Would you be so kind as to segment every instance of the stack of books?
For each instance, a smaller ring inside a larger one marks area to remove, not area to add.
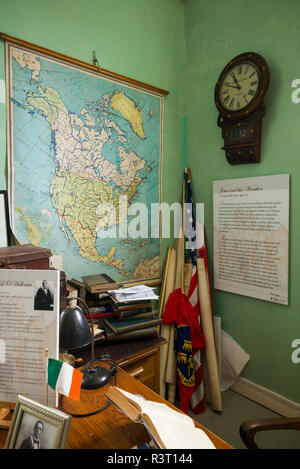
[[[70,301],[70,306],[76,306],[76,304],[81,307],[88,318],[88,313],[85,311],[81,302],[77,302],[77,297],[80,297],[88,306],[93,319],[100,319],[106,317],[111,317],[117,315],[112,306],[112,303],[110,295],[105,293],[96,293],[92,294],[87,288],[86,284],[77,280],[73,279],[67,281],[67,286],[68,298],[75,298]]]
[[[108,290],[119,289],[121,285],[119,282],[116,282],[110,277],[106,274],[102,273],[104,274],[99,274],[83,276],[82,277],[83,282],[85,283],[88,291],[92,294],[100,293],[105,292]]]
[[[109,318],[104,318],[101,325],[105,330],[106,338],[107,342],[113,342],[125,340],[153,338],[158,336],[158,332],[161,321],[157,314],[157,311],[153,311],[152,301],[159,298],[153,293],[153,289],[144,285],[140,285],[135,287],[119,289],[107,292],[111,295],[111,303],[116,316]]]
[[[138,285],[127,288],[119,288],[117,283],[104,274],[101,274],[82,277],[83,283],[73,278],[68,282],[69,297],[72,297],[72,306],[76,305],[78,295],[85,301],[93,318],[95,326],[104,331],[105,338],[106,342],[128,341],[135,339],[145,339],[157,337],[159,333],[159,327],[161,320],[157,314],[157,310],[153,310],[153,300],[157,300],[160,298],[154,293],[153,288],[142,285]],[[83,310],[87,318],[90,318],[81,303],[77,303]]]
[[[162,320],[158,317],[157,312],[153,312],[152,316],[145,318],[141,318],[124,320],[120,320],[116,318],[104,318],[98,326],[103,328],[105,332],[107,342],[111,342],[128,341],[136,339],[142,340],[143,339],[148,339],[158,337],[158,327]]]
[[[152,302],[149,300],[141,300],[121,302],[115,299],[115,297],[111,297],[111,304],[112,308],[120,320],[124,319],[140,317],[148,317],[152,315]]]

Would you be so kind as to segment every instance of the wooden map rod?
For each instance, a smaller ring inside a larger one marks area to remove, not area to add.
[[[158,88],[148,84],[116,73],[86,62],[80,60],[40,46],[0,32],[0,38],[8,42],[31,50],[38,53],[46,55],[59,60],[64,61],[70,64],[99,74],[104,77],[113,79],[156,93],[162,95],[167,95],[170,93],[168,91]]]

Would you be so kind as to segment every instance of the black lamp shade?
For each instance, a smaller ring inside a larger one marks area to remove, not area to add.
[[[87,320],[82,310],[79,306],[74,307],[68,307],[61,311],[60,315],[59,326],[59,346],[60,350],[70,352],[78,350],[91,344],[92,337],[89,325]]]

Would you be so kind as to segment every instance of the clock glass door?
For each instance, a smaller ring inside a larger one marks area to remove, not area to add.
[[[259,77],[258,72],[255,66],[248,62],[242,62],[231,68],[224,78],[220,86],[219,97],[222,106],[227,109],[233,111],[238,111],[248,106],[256,94],[259,83]]]

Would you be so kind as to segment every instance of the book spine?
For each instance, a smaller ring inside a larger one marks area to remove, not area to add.
[[[117,314],[114,312],[112,307],[108,305],[104,306],[92,307],[89,307],[89,308],[91,315],[93,319],[99,319],[107,317],[117,317]],[[87,313],[85,311],[84,315],[85,314],[87,318],[89,317]]]
[[[90,307],[89,309],[91,313],[106,313],[104,312],[114,313],[114,311],[111,305],[106,305],[104,306]]]
[[[120,318],[121,319],[130,317],[138,314],[152,312],[152,308],[150,308],[146,307],[146,308],[135,309],[129,310],[117,310],[117,313]]]
[[[121,321],[124,321],[128,319],[132,320],[137,319],[147,318],[152,317],[156,314],[155,313],[151,311],[148,312],[135,314],[131,316],[127,317],[126,316],[122,316],[118,315],[118,319]]]
[[[87,289],[93,294],[97,293],[106,292],[110,290],[116,290],[120,288],[120,284],[112,283],[113,284],[108,283],[107,284],[91,285],[87,285]]]
[[[114,298],[110,299],[112,300],[111,303],[114,309],[120,311],[124,311],[136,309],[147,308],[152,308],[152,303],[150,302],[140,301],[142,302],[127,302],[119,303],[114,300]]]
[[[137,339],[135,340],[141,339],[145,339],[158,337],[158,332],[157,327],[151,327],[149,328],[142,329],[134,331],[133,331],[123,334],[106,333],[106,341],[107,343],[114,342],[118,342]]]
[[[72,278],[71,280],[68,280],[68,282],[71,286],[75,287],[78,291],[78,296],[84,300],[85,302],[86,296],[86,286],[84,283],[80,282],[75,279]]]
[[[109,318],[112,317],[114,318],[117,317],[116,313],[112,312],[101,312],[97,313],[91,313],[92,318],[95,319],[101,319],[109,317]],[[86,314],[87,319],[89,318],[88,314]]]
[[[122,335],[128,332],[149,328],[151,326],[156,326],[160,324],[162,320],[158,318],[157,318],[150,321],[143,322],[139,322],[137,323],[128,325],[124,327],[119,328],[117,327],[108,320],[110,319],[104,319],[104,323],[116,334],[122,334]]]

